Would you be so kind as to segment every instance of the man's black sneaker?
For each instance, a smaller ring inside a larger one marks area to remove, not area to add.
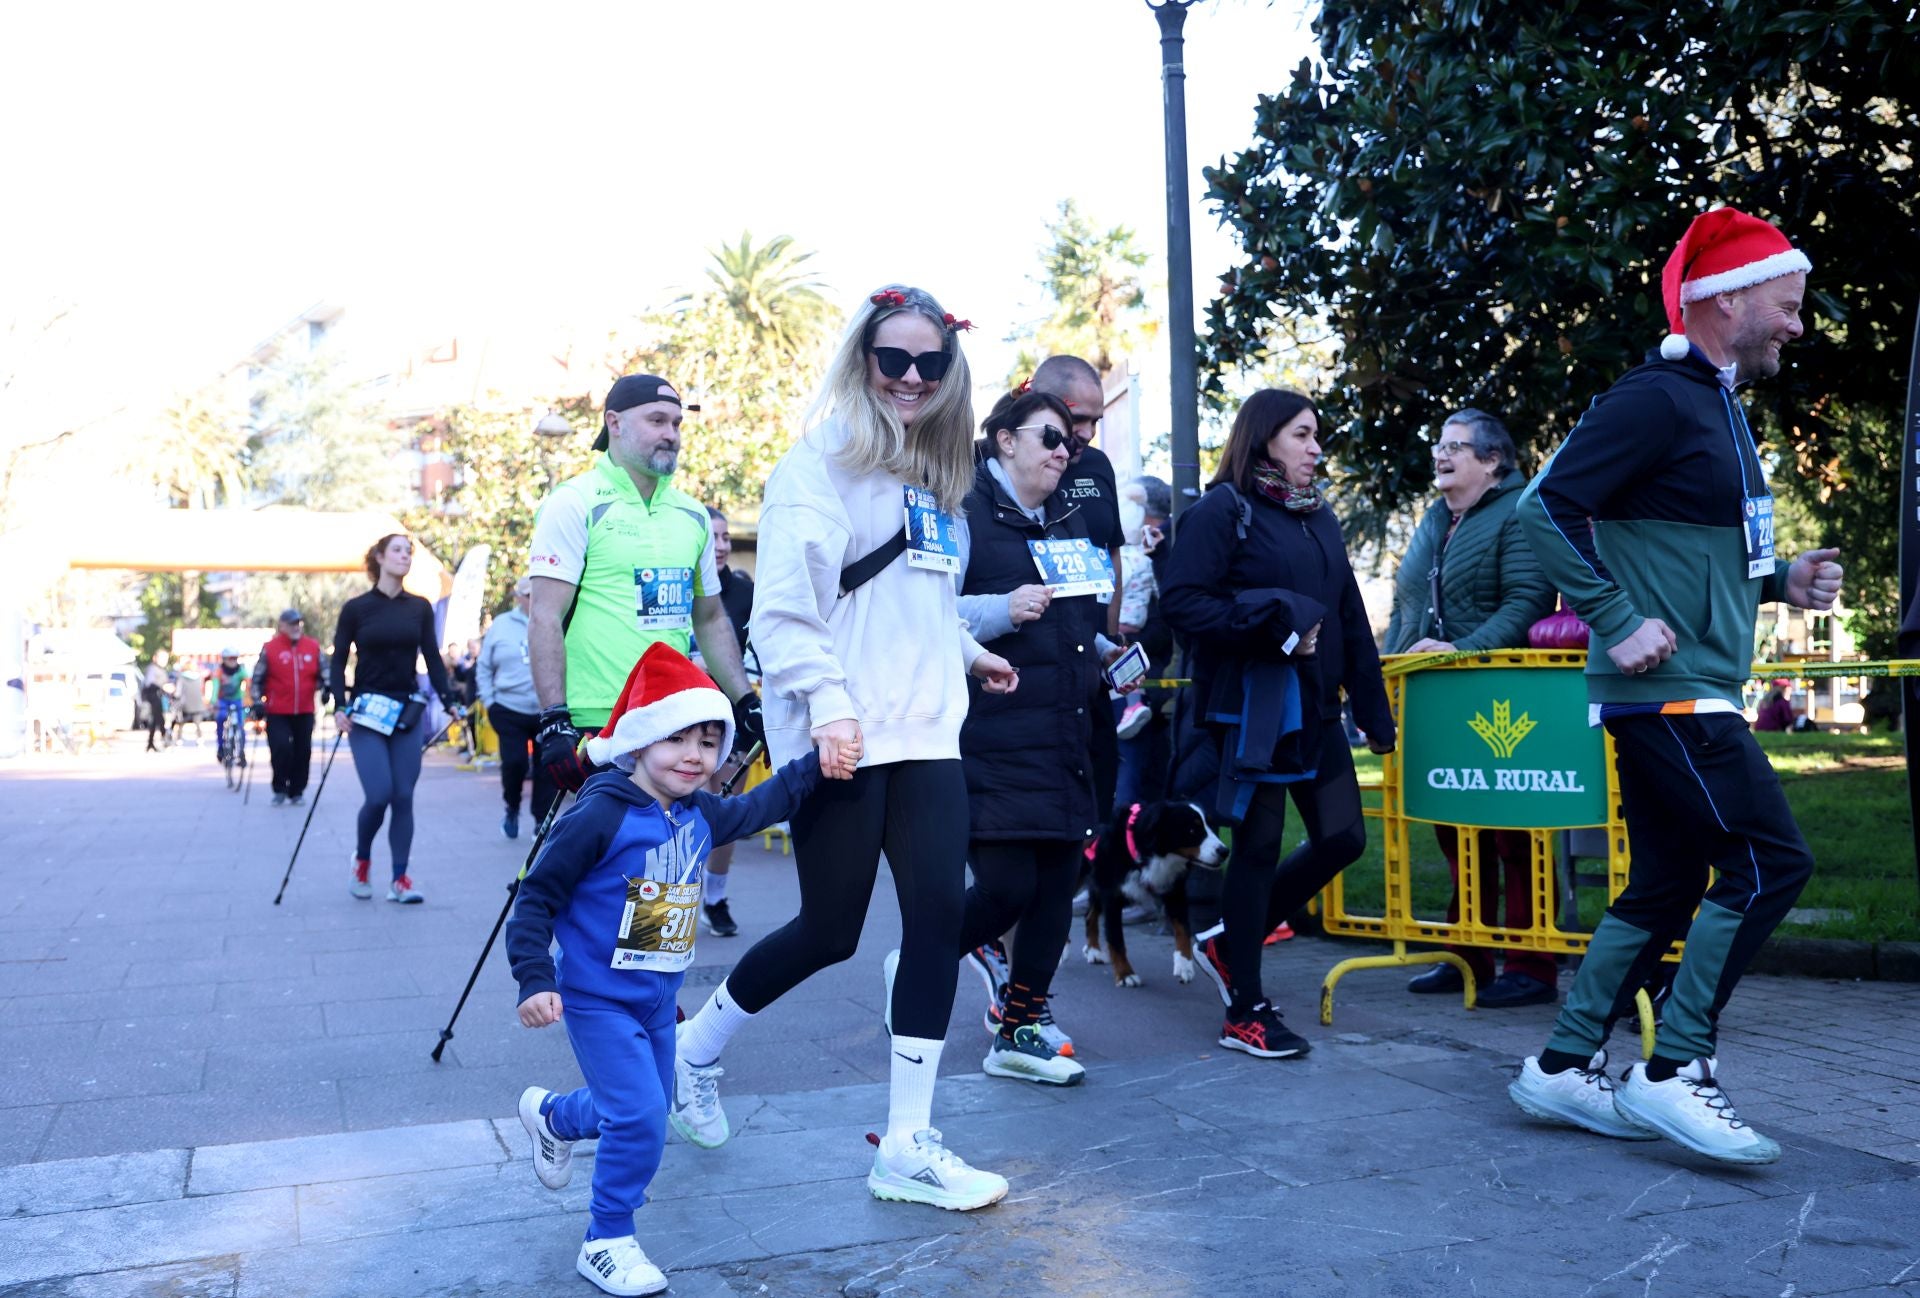
[[[703,906],[706,927],[714,936],[727,937],[736,935],[739,931],[738,926],[731,915],[727,899],[723,899]]]
[[[1262,1001],[1242,1013],[1228,1012],[1219,1039],[1220,1046],[1264,1058],[1302,1057],[1311,1051],[1310,1042],[1287,1029],[1268,1001]]]
[[[517,812],[508,811],[503,817],[501,824],[501,832],[506,839],[513,840],[517,839],[519,834],[519,817]]]
[[[284,805],[287,801],[286,795],[279,793],[273,793],[271,800],[271,805],[276,807]]]

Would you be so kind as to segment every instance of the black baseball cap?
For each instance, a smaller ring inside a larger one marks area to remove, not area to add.
[[[294,608],[286,608],[279,616],[279,622],[303,622],[304,620],[300,611]]]
[[[656,402],[669,402],[697,412],[700,408],[697,404],[685,405],[676,390],[663,378],[653,375],[622,375],[610,388],[604,405],[602,430],[593,445],[594,450],[605,450],[609,444],[609,435],[605,421],[605,414],[622,411]]]

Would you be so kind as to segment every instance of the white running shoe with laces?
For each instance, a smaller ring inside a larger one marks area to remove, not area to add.
[[[990,1076],[1030,1081],[1061,1086],[1077,1085],[1084,1080],[1085,1068],[1072,1059],[1064,1056],[1047,1043],[1036,1024],[1025,1024],[1016,1028],[1011,1039],[997,1034],[983,1062],[983,1071]]]
[[[1039,1030],[1042,1038],[1053,1051],[1070,1059],[1076,1056],[1072,1038],[1057,1025],[1052,1010],[1052,997],[1050,993],[1040,1004],[1035,1013],[1034,1024]]]
[[[669,1285],[663,1272],[649,1260],[633,1235],[614,1238],[583,1240],[576,1262],[577,1271],[606,1293],[620,1296],[649,1295],[664,1292]]]
[[[370,871],[370,863],[356,858],[350,858],[352,869],[349,886],[350,895],[358,899],[371,899],[373,892],[369,877]]]
[[[868,1178],[869,1190],[876,1199],[926,1204],[948,1210],[965,1211],[984,1207],[1001,1199],[1008,1192],[1008,1182],[999,1175],[974,1168],[944,1146],[941,1132],[929,1127],[918,1132],[909,1146],[895,1148],[891,1138],[868,1137],[876,1146],[874,1164]]]
[[[1594,1053],[1587,1068],[1574,1067],[1551,1075],[1540,1070],[1537,1057],[1529,1056],[1509,1088],[1509,1096],[1520,1110],[1530,1116],[1571,1125],[1612,1138],[1631,1140],[1657,1140],[1659,1135],[1631,1118],[1616,1105],[1616,1084],[1605,1074],[1606,1054],[1604,1050]]]
[[[404,904],[421,904],[424,900],[423,896],[416,890],[409,875],[403,874],[392,879],[387,896],[389,902]]]
[[[700,1067],[692,1066],[676,1049],[675,1068],[675,1084],[669,1120],[674,1130],[690,1143],[701,1148],[712,1149],[724,1144],[730,1137],[729,1123],[717,1094],[717,1082],[725,1071],[716,1063]]]
[[[1779,1160],[1782,1150],[1777,1142],[1761,1134],[1742,1121],[1715,1077],[1716,1059],[1696,1059],[1681,1067],[1675,1077],[1661,1083],[1648,1080],[1644,1063],[1634,1063],[1616,1092],[1615,1102],[1623,1115],[1709,1158],[1737,1164],[1766,1164]]]
[[[572,1172],[572,1142],[562,1140],[555,1135],[541,1111],[541,1105],[551,1092],[543,1088],[529,1087],[522,1093],[518,1108],[519,1116],[531,1139],[533,1163],[537,1178],[547,1188],[557,1190],[569,1184]]]

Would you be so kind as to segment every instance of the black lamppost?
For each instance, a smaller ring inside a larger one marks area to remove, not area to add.
[[[1184,96],[1183,27],[1187,9],[1198,0],[1146,0],[1160,27],[1165,145],[1171,369],[1170,379],[1173,510],[1176,517],[1199,495],[1197,358],[1194,325]]]

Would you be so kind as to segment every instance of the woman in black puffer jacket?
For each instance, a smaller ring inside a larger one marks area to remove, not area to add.
[[[1174,546],[1161,571],[1161,609],[1186,646],[1192,687],[1184,703],[1200,722],[1206,765],[1218,770],[1212,798],[1216,815],[1237,825],[1221,901],[1223,925],[1201,936],[1200,966],[1214,979],[1228,1005],[1220,1045],[1268,1058],[1305,1054],[1310,1044],[1287,1029],[1262,992],[1260,977],[1262,939],[1365,851],[1365,831],[1355,769],[1340,719],[1343,688],[1374,752],[1391,752],[1396,736],[1375,645],[1339,525],[1314,482],[1320,456],[1318,414],[1306,396],[1263,389],[1241,406],[1209,492],[1180,518]],[[1282,863],[1279,858],[1289,792],[1303,817],[1308,840]]]
[[[1004,396],[984,422],[986,453],[966,504],[967,544],[959,607],[984,648],[1003,657],[1019,671],[1018,690],[992,695],[974,687],[959,743],[970,800],[969,860],[975,880],[966,897],[960,954],[991,942],[1018,922],[998,1032],[983,1067],[988,1074],[1062,1085],[1080,1082],[1084,1069],[1059,1049],[1065,1039],[1047,1031],[1046,999],[1067,935],[1079,865],[1099,819],[1088,760],[1092,724],[1085,707],[1095,693],[1103,649],[1094,629],[1104,615],[1091,594],[1057,598],[1039,583],[1033,543],[1045,540],[1081,541],[1094,565],[1105,558],[1087,539],[1086,519],[1057,487],[1069,453],[1070,410],[1055,396],[1032,392]]]

